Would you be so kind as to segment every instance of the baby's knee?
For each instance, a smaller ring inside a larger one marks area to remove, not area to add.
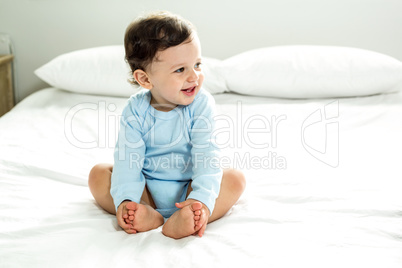
[[[108,164],[96,164],[91,170],[89,174],[88,180],[88,184],[90,188],[93,188],[97,186],[95,185],[98,185],[100,181],[104,182],[105,177],[111,176],[112,169],[112,165]]]
[[[231,190],[234,192],[240,193],[240,194],[245,190],[246,184],[246,180],[244,175],[243,172],[240,171],[235,169],[230,169],[226,171],[226,175],[227,175]]]

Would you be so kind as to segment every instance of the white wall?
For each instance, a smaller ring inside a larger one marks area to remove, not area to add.
[[[179,14],[193,22],[197,27],[202,42],[204,55],[223,59],[246,50],[266,46],[297,44],[338,45],[358,47],[369,49],[391,55],[402,61],[402,1],[398,0],[251,0],[244,1],[234,0],[210,0],[196,1],[174,0],[168,1],[158,0],[152,1],[140,0],[0,0],[0,32],[10,34],[15,47],[16,81],[16,97],[18,102],[31,93],[47,85],[32,74],[35,69],[60,54],[78,49],[104,45],[121,44],[126,25],[140,13],[153,10],[168,10]]]

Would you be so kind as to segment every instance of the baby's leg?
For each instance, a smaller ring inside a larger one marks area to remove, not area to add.
[[[113,166],[109,164],[99,164],[94,166],[90,173],[88,182],[90,190],[96,201],[102,208],[108,212],[117,216],[119,225],[128,233],[135,233],[138,231],[144,231],[156,228],[163,224],[163,217],[155,209],[155,205],[150,194],[148,192],[146,186],[141,199],[141,205],[134,202],[124,202],[119,207],[120,211],[116,212],[112,196],[110,195],[111,177]],[[150,225],[150,215],[154,216],[154,220]],[[127,203],[132,205],[127,207]],[[137,227],[140,229],[135,229]]]
[[[195,201],[190,205],[186,206],[179,210],[174,213],[167,221],[163,226],[162,233],[167,236],[176,239],[178,239],[189,236],[193,234],[198,231],[202,227],[199,225],[199,221],[201,214],[202,205],[199,201]]]
[[[215,203],[215,206],[211,216],[209,217],[208,222],[212,222],[220,218],[226,214],[233,205],[237,202],[241,195],[244,191],[246,186],[246,181],[244,176],[242,172],[234,169],[224,169],[221,184],[220,191]]]
[[[214,209],[211,216],[204,217],[205,213],[201,214],[197,223],[197,224],[202,226],[195,234],[201,236],[202,236],[206,228],[206,224],[214,221],[220,218],[226,214],[229,210],[237,201],[243,192],[245,188],[246,184],[245,178],[242,172],[234,169],[224,169],[223,173],[220,190],[219,194],[216,200]],[[191,183],[188,189],[187,196],[189,195],[192,190]]]
[[[115,215],[116,212],[112,196],[110,194],[111,181],[111,177],[113,165],[109,164],[99,164],[94,166],[89,174],[88,183],[90,190],[96,201],[103,209],[110,213]]]

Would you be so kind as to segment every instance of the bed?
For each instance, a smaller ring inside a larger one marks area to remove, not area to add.
[[[102,210],[95,202],[87,186],[88,173],[96,163],[112,163],[119,117],[129,95],[136,91],[126,83],[127,67],[122,59],[122,46],[114,46],[77,51],[63,55],[37,70],[36,74],[52,85],[30,95],[0,119],[0,267],[230,267],[360,267],[402,267],[402,138],[402,83],[400,62],[382,54],[352,48],[299,46],[267,48],[245,52],[223,61],[205,58],[205,89],[212,93],[216,102],[217,142],[222,148],[221,164],[223,168],[234,167],[243,171],[247,181],[246,191],[232,209],[221,219],[208,225],[205,235],[201,238],[193,236],[178,240],[165,237],[159,229],[130,236],[119,228],[115,217]],[[100,66],[108,66],[107,70],[98,70]]]

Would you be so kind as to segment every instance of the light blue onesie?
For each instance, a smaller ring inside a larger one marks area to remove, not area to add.
[[[184,201],[190,181],[193,190],[188,197],[204,203],[212,213],[219,192],[222,175],[222,171],[218,163],[219,150],[215,144],[213,133],[215,124],[213,119],[215,103],[213,97],[205,90],[201,89],[191,104],[186,106],[180,105],[168,112],[159,111],[150,106],[151,94],[149,90],[143,90],[134,95],[129,99],[121,117],[119,133],[114,155],[114,164],[111,181],[111,193],[116,209],[125,200],[130,200],[139,203],[146,183],[159,213],[165,218],[170,217],[177,209],[174,203]]]

